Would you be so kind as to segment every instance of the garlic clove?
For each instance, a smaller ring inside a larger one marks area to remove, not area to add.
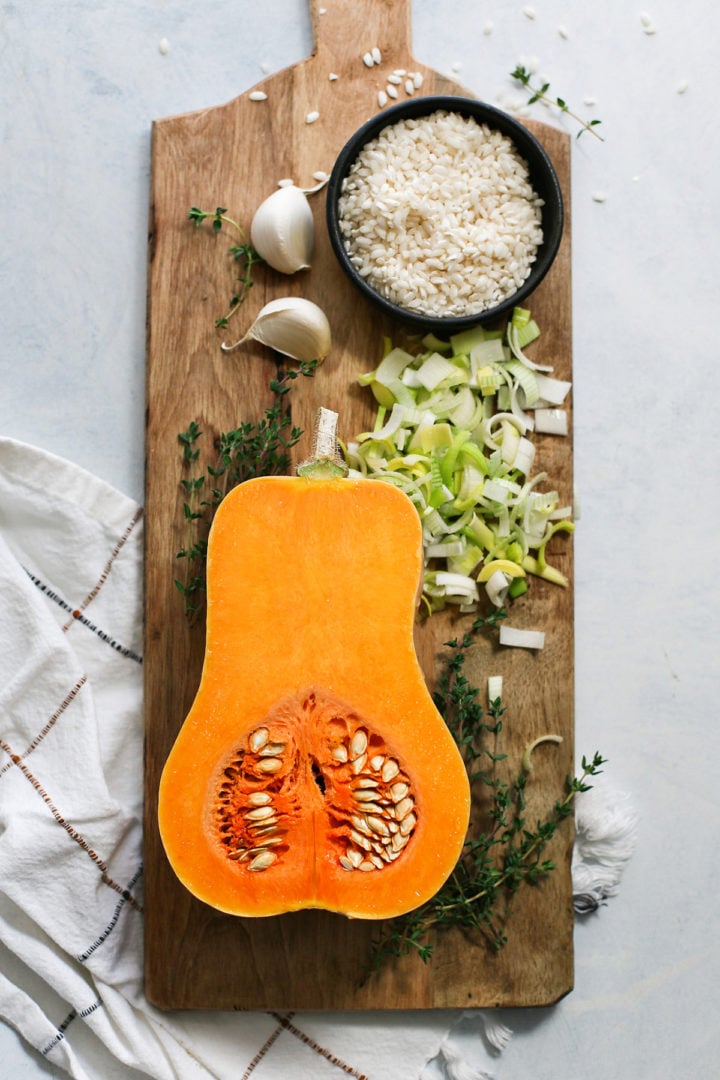
[[[313,360],[322,361],[330,351],[331,341],[330,325],[324,311],[313,302],[301,297],[288,297],[272,300],[261,309],[252,325],[241,340],[232,345],[223,344],[224,351],[230,351],[249,339],[253,339],[295,360],[309,362]]]
[[[314,245],[314,228],[312,212],[305,192],[293,184],[287,184],[280,187],[264,200],[256,210],[251,226],[251,242],[256,251],[274,270],[291,275],[299,270],[309,268]]]

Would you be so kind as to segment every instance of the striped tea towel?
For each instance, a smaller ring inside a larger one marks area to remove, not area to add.
[[[84,1080],[147,1077],[157,1080],[273,1080],[366,1077],[370,1080],[415,1080],[438,1051],[455,1017],[450,1013],[361,1014],[163,1013],[149,1006],[142,993],[143,900],[141,854],[142,738],[141,734],[142,512],[132,501],[74,464],[13,440],[0,438],[0,1016],[54,1067]]]

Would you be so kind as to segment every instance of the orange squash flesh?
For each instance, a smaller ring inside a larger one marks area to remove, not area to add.
[[[344,478],[266,477],[244,482],[227,496],[215,514],[208,547],[206,651],[199,690],[164,767],[159,792],[159,826],[166,853],[177,876],[195,896],[218,910],[244,916],[267,916],[305,908],[319,908],[367,919],[389,918],[419,906],[439,889],[458,861],[467,830],[470,806],[469,785],[462,759],[428,692],[413,646],[413,625],[424,554],[418,513],[403,492],[383,482]]]

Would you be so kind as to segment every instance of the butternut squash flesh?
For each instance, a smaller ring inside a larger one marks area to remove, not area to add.
[[[384,482],[344,478],[264,477],[242,483],[227,496],[216,512],[208,545],[206,650],[199,689],[166,763],[159,790],[159,826],[166,853],[177,876],[195,896],[218,910],[244,916],[267,916],[305,908],[321,908],[358,918],[381,919],[412,910],[434,895],[456,865],[467,831],[470,805],[469,786],[462,758],[428,691],[414,649],[413,626],[423,561],[421,527],[415,508],[405,494]]]

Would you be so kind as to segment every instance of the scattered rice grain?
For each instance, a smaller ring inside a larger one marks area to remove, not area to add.
[[[318,111],[310,111],[306,116],[305,121],[307,124],[311,124],[315,122],[319,119],[319,115],[320,115]]]
[[[530,6],[525,6],[523,9],[523,14],[529,19],[534,20],[536,17],[536,12],[534,8]]]
[[[388,99],[386,92],[382,90],[380,90],[377,95],[378,105],[381,108],[385,107],[387,103]]]
[[[167,55],[170,49],[170,45],[167,38],[164,37],[160,40],[158,48],[161,55]]]
[[[362,60],[366,67],[371,68],[374,66],[374,63],[372,55],[370,52],[367,52],[363,55]]]
[[[414,83],[412,79],[408,78],[405,83],[405,90],[408,95],[414,94],[415,88]]]
[[[261,91],[254,91],[249,94],[249,100],[255,102],[259,102],[267,100],[267,94]]]
[[[382,57],[380,49],[376,45],[371,51],[372,60],[374,64],[378,65],[381,63]]]

